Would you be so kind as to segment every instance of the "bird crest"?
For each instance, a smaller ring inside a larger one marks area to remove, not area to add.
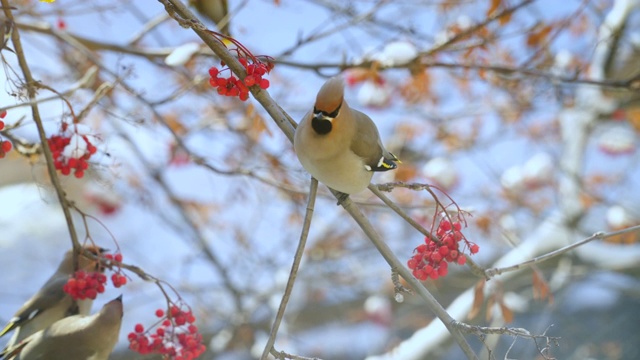
[[[344,93],[344,81],[339,75],[328,80],[321,88],[318,92],[314,108],[314,115],[319,116],[333,118],[337,116],[343,101]]]

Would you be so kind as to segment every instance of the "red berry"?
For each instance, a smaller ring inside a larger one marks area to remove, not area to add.
[[[438,268],[438,275],[441,277],[443,277],[447,275],[448,271],[447,267],[442,266]],[[444,264],[446,264],[445,262]]]
[[[266,89],[268,88],[270,84],[268,80],[266,79],[261,79],[259,85],[261,89]]]
[[[461,223],[457,221],[453,223],[453,226],[454,230],[459,231],[461,230]]]
[[[254,76],[250,75],[248,75],[245,79],[244,81],[245,85],[249,87],[255,85],[256,81],[256,78]]]
[[[211,67],[208,72],[211,78],[216,78],[219,72],[219,71],[220,70],[215,67]]]
[[[123,256],[121,253],[116,253],[114,256],[114,261],[118,262],[122,262]]]
[[[5,153],[10,151],[12,148],[12,143],[8,141],[4,141],[3,143],[2,141],[2,151],[6,152]]]
[[[157,309],[155,313],[157,317],[163,317],[164,315],[164,311],[161,309]]]
[[[424,271],[428,274],[434,273],[433,272],[434,268],[430,265],[428,265],[424,267]]]
[[[139,324],[136,324],[134,328],[135,332],[139,333],[143,333],[144,331],[144,326],[142,324],[138,323]]]
[[[5,125],[6,124],[2,121],[0,121],[0,131],[4,129]]]
[[[476,244],[474,244],[470,246],[470,250],[471,254],[476,254],[479,250],[479,246]]]
[[[75,177],[79,179],[83,177],[84,175],[84,171],[80,170],[76,170],[74,174]]]
[[[452,226],[450,222],[447,220],[442,220],[439,225],[439,229],[441,229],[446,232],[447,231],[451,230]]]
[[[465,264],[467,259],[466,258],[465,256],[461,256],[457,258],[457,262],[459,265],[463,265]]]
[[[6,117],[7,113],[7,110],[2,110],[0,113],[0,118],[2,118],[2,119]]]

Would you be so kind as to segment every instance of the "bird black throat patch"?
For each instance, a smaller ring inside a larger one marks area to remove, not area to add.
[[[342,105],[342,101],[335,110],[330,113],[318,109],[314,107],[312,122],[312,127],[317,134],[323,135],[328,134],[332,129],[332,124],[331,120],[335,119],[338,115]]]
[[[312,127],[317,134],[322,135],[328,134],[332,129],[332,122],[323,118],[314,116],[312,119]]]

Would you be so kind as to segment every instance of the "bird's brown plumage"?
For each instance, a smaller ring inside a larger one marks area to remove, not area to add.
[[[398,159],[385,149],[381,142],[379,133],[374,123],[366,114],[351,108],[344,99],[344,82],[339,76],[330,79],[322,86],[317,95],[313,110],[307,113],[301,121],[294,136],[294,146],[299,159],[305,169],[321,182],[338,191],[349,194],[360,192],[368,186],[374,171],[386,171],[396,167],[394,161]]]

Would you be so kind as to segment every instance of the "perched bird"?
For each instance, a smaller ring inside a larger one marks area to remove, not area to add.
[[[2,359],[25,360],[107,360],[117,342],[122,321],[123,311],[122,296],[106,303],[100,311],[90,316],[82,315],[70,316],[57,321],[50,326],[33,334],[20,343],[0,354]]]
[[[217,26],[220,32],[226,36],[230,36],[229,26],[230,24],[230,19],[228,11],[228,0],[189,0],[190,4],[194,6],[199,13],[213,21]]]
[[[46,282],[37,293],[30,298],[16,313],[0,333],[1,337],[13,330],[15,332],[6,347],[11,347],[30,335],[51,325],[55,322],[67,316],[78,314],[88,315],[91,310],[92,299],[74,301],[71,296],[63,291],[63,287],[69,278],[74,273],[73,258],[73,250],[69,250],[64,256],[56,271]],[[78,258],[79,269],[91,272],[102,270],[98,262],[80,254]],[[86,246],[85,249],[97,255],[106,250],[93,246]]]
[[[369,116],[350,107],[344,99],[344,83],[341,77],[333,77],[326,82],[318,92],[313,110],[306,114],[297,127],[294,138],[294,146],[298,159],[306,170],[315,178],[329,187],[345,194],[353,194],[364,190],[370,183],[373,172],[393,170],[397,167],[395,161],[399,161],[397,157],[385,149],[376,126]],[[341,195],[341,201],[349,195]]]

